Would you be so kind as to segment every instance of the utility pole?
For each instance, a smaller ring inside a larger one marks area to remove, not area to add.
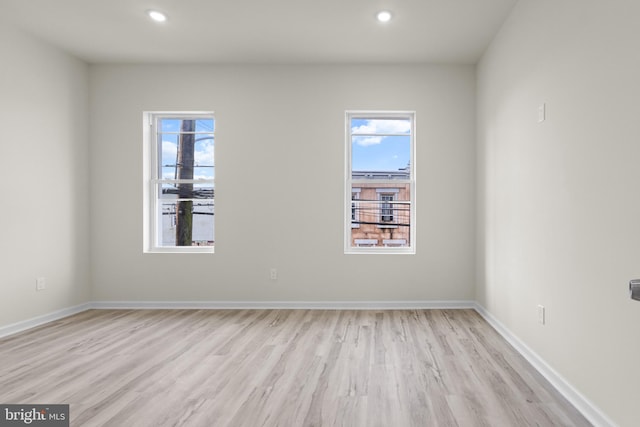
[[[192,180],[194,176],[195,120],[183,120],[181,126],[181,132],[179,138],[178,148],[177,179]],[[176,216],[176,246],[192,246],[193,211],[193,200],[182,200],[177,203]],[[178,186],[178,197],[181,199],[189,199],[193,198],[193,183],[180,183]]]

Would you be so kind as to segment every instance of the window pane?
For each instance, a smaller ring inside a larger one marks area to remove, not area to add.
[[[363,172],[397,171],[407,167],[410,163],[411,149],[411,120],[407,118],[397,119],[351,118],[351,140],[352,148],[351,153],[352,171]],[[387,177],[372,177],[376,179],[391,179]],[[363,179],[362,176],[356,179]]]
[[[163,201],[160,205],[160,214],[161,220],[159,242],[159,246],[213,246],[215,241],[214,236],[214,199],[208,199],[206,200],[184,201],[170,202],[172,201]]]
[[[402,184],[391,187],[387,184],[365,183],[360,183],[352,187],[351,214],[351,247],[408,247],[410,243],[411,214],[410,191],[410,184]]]
[[[190,177],[185,179],[214,179],[214,134],[185,135],[175,134],[158,134],[158,143],[161,148],[159,153],[160,159],[161,174],[160,175],[162,179],[178,179],[188,173]]]

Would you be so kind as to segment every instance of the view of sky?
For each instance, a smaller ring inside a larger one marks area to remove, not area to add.
[[[410,139],[411,123],[409,119],[359,119],[353,118],[351,122],[352,142],[352,170],[359,171],[394,171],[406,167],[410,160]]]
[[[195,160],[194,179],[213,179],[215,175],[214,162],[214,123],[213,119],[198,119],[196,122],[196,138],[194,156]],[[161,152],[162,174],[162,178],[167,179],[174,179],[176,171],[175,167],[176,161],[179,134],[181,127],[181,119],[162,119],[160,125],[161,134],[157,135],[161,142],[162,148]]]
[[[409,119],[359,119],[355,118],[351,120],[352,138],[352,170],[365,171],[394,171],[406,167],[410,160],[410,139],[411,123]],[[194,179],[211,179],[215,178],[214,157],[214,119],[197,119],[196,124],[196,134]],[[161,142],[162,179],[174,179],[176,172],[175,168],[181,119],[162,119],[160,123],[160,133],[158,137]]]

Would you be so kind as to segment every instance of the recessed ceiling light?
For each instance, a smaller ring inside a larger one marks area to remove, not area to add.
[[[390,21],[392,16],[390,12],[388,11],[380,11],[376,16],[378,21],[381,22],[386,22]]]
[[[153,20],[157,22],[164,22],[167,20],[167,16],[163,13],[155,10],[147,10],[147,15]]]

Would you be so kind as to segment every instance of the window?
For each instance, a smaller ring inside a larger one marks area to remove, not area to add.
[[[352,188],[352,193],[351,201],[352,199],[351,208],[351,228],[359,228],[359,208],[358,204],[359,194],[361,190],[358,188]]]
[[[163,113],[149,112],[144,115],[145,136],[144,140],[145,164],[145,194],[144,215],[145,227],[144,246],[145,252],[212,252],[215,242],[214,213],[214,181],[215,177],[214,154],[214,118],[212,113]]]
[[[381,205],[380,214],[380,221],[384,223],[387,222],[393,222],[394,216],[394,207],[393,209],[394,194],[390,194],[384,193],[386,194],[380,194]]]
[[[381,112],[351,111],[346,113],[345,228],[345,253],[415,253],[415,112]]]

